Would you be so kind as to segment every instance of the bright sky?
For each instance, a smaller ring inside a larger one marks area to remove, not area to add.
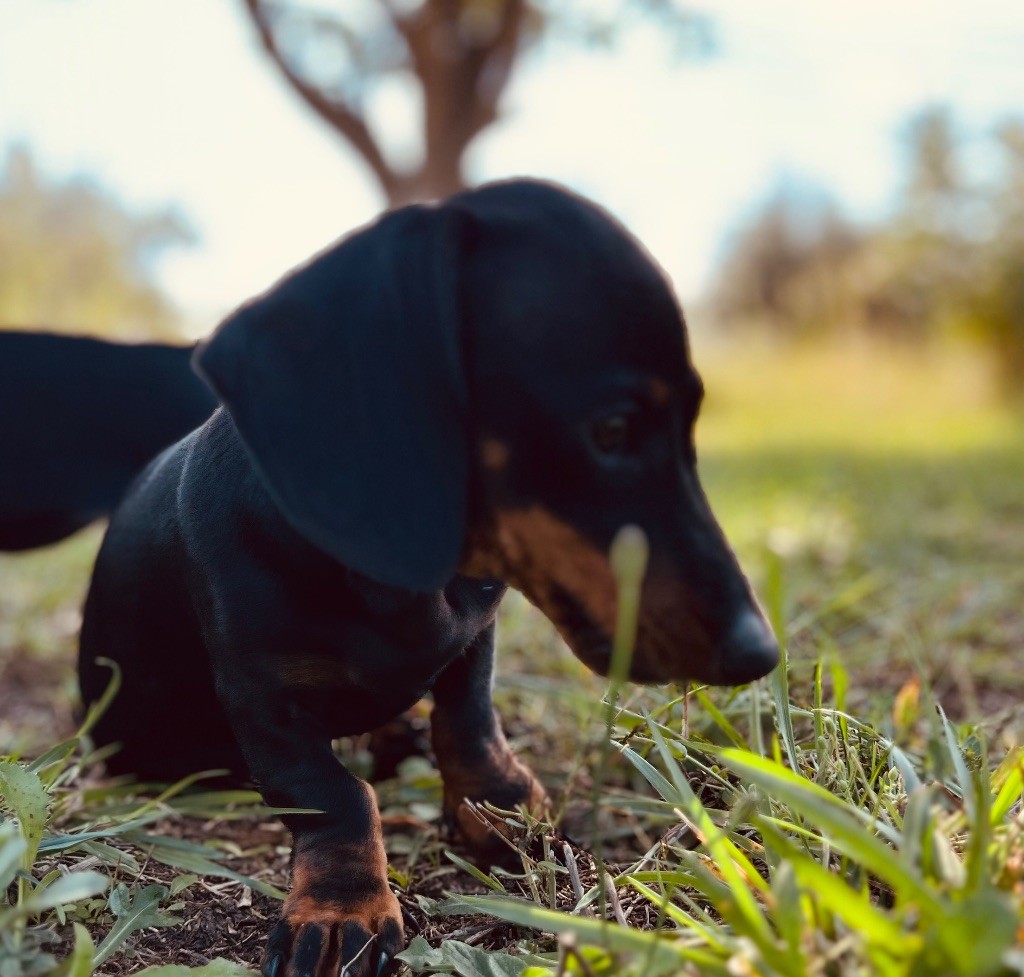
[[[634,229],[672,275],[685,301],[706,286],[729,229],[788,173],[830,188],[856,217],[883,212],[895,189],[899,168],[898,135],[908,115],[928,102],[949,102],[969,129],[979,131],[1006,113],[1024,110],[1024,4],[1017,0],[703,0],[716,26],[719,53],[708,61],[672,63],[652,37],[638,36],[617,55],[548,46],[521,68],[506,103],[507,117],[475,145],[469,162],[475,181],[525,173],[563,181],[606,205]],[[218,317],[346,230],[372,217],[381,205],[374,185],[352,153],[294,98],[258,49],[237,0],[0,0],[0,144],[23,140],[54,175],[88,171],[132,205],[179,204],[195,226],[201,243],[162,262],[161,280],[203,333]],[[393,144],[407,141],[413,118],[399,91],[377,106]]]

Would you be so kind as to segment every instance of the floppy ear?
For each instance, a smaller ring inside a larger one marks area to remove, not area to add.
[[[454,214],[443,209],[417,206],[400,210],[335,245],[228,318],[196,354],[195,365],[226,406],[267,489],[291,525],[310,542],[353,569],[383,583],[423,592],[441,587],[456,571],[465,532],[467,467],[466,391],[456,288],[457,249]]]

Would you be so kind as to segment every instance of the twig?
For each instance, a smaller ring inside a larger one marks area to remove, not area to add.
[[[568,871],[571,885],[575,901],[575,907],[574,912],[576,912],[584,896],[584,892],[582,886],[577,863],[571,847],[568,843],[563,843],[562,849],[564,861]]]
[[[260,0],[244,0],[244,5],[258,32],[262,46],[291,86],[307,105],[330,124],[351,144],[371,169],[388,196],[392,197],[399,182],[399,177],[385,159],[382,151],[362,116],[340,99],[329,97],[321,90],[304,79],[291,67],[280,48],[265,9]]]
[[[624,927],[628,925],[616,890],[610,874],[604,875],[604,881],[606,896],[612,907],[613,913],[617,922]]]
[[[496,930],[500,929],[500,925],[493,925],[489,926],[479,927],[477,932],[469,937],[464,941],[466,945],[473,946],[482,941],[488,935]]]

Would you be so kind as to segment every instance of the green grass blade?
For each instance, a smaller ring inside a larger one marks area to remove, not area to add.
[[[735,746],[741,749],[749,749],[749,745],[745,739],[715,704],[704,689],[700,689],[695,692],[696,699],[718,727]]]
[[[948,753],[960,792],[969,820],[973,823],[977,813],[975,804],[973,779],[964,759],[958,738],[941,705],[937,703],[935,707],[939,717]]]
[[[76,733],[76,738],[80,739],[88,734],[106,711],[120,689],[122,681],[122,675],[120,667],[115,661],[104,657],[95,658],[97,664],[111,669],[112,676],[103,694],[90,708],[85,719]]]
[[[451,862],[490,889],[499,893],[505,894],[505,888],[500,882],[459,856],[450,851],[445,851],[445,855]]]
[[[573,916],[539,907],[535,904],[507,898],[484,896],[460,896],[460,902],[479,913],[494,916],[514,924],[556,934],[571,933],[584,943],[606,947],[614,951],[650,956],[652,964],[649,974],[677,973],[687,963],[706,968],[705,973],[727,976],[728,972],[724,962],[708,951],[687,947],[650,931],[641,931],[600,920]]]
[[[631,748],[620,744],[619,751],[649,783],[665,802],[675,805],[683,804],[685,799],[661,772]]]
[[[774,707],[775,723],[782,740],[790,766],[796,768],[798,764],[798,754],[789,697],[788,668],[788,652],[783,643],[783,635],[777,634],[781,651],[781,661],[771,675],[770,683]]]
[[[765,840],[779,851],[805,891],[813,894],[813,898],[843,920],[853,930],[862,934],[868,941],[897,950],[908,948],[908,937],[900,924],[872,905],[866,893],[854,890],[835,873],[826,869],[805,854],[785,838],[784,834],[766,820],[757,818],[757,825],[764,834]],[[918,944],[914,941],[911,949],[916,950]]]
[[[722,938],[723,931],[691,916],[670,901],[668,893],[659,893],[633,876],[629,876],[626,880],[629,885],[646,898],[661,912],[683,929],[688,929],[699,935],[713,950],[725,954],[730,953],[726,940]]]
[[[1024,801],[1024,749],[1015,751],[1008,759],[1012,762],[1004,776],[1003,771],[1007,763],[1001,764],[993,779],[997,783],[1002,780],[996,796],[991,805],[989,814],[990,824],[994,827],[1003,823],[1015,805]]]
[[[819,828],[833,847],[857,861],[903,896],[911,898],[936,916],[943,914],[937,897],[923,881],[896,859],[891,848],[864,828],[871,823],[862,812],[845,804],[816,783],[803,778],[773,761],[726,748],[719,753],[721,759],[738,774],[762,787],[773,798],[785,804]],[[876,823],[874,828],[897,844],[900,838],[884,825]]]

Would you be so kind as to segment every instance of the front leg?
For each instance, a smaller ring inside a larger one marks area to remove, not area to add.
[[[487,802],[508,811],[522,804],[539,814],[550,804],[545,790],[535,776],[516,756],[506,741],[492,699],[495,629],[493,623],[482,631],[464,653],[447,667],[435,683],[433,690],[435,705],[431,719],[432,743],[443,782],[445,816],[449,824],[460,831],[472,847],[483,857],[501,855],[507,851],[493,831],[480,823],[464,802]]]
[[[275,694],[272,679],[261,683],[252,676],[242,684],[232,681],[220,683],[231,692],[221,696],[252,775],[268,805],[309,809],[323,813],[286,815],[282,818],[293,834],[292,887],[275,928],[271,932],[261,968],[265,977],[324,977],[342,972],[353,977],[378,977],[390,968],[391,960],[404,944],[401,908],[387,881],[387,864],[378,809],[371,787],[347,771],[334,756],[329,736],[280,689]]]

